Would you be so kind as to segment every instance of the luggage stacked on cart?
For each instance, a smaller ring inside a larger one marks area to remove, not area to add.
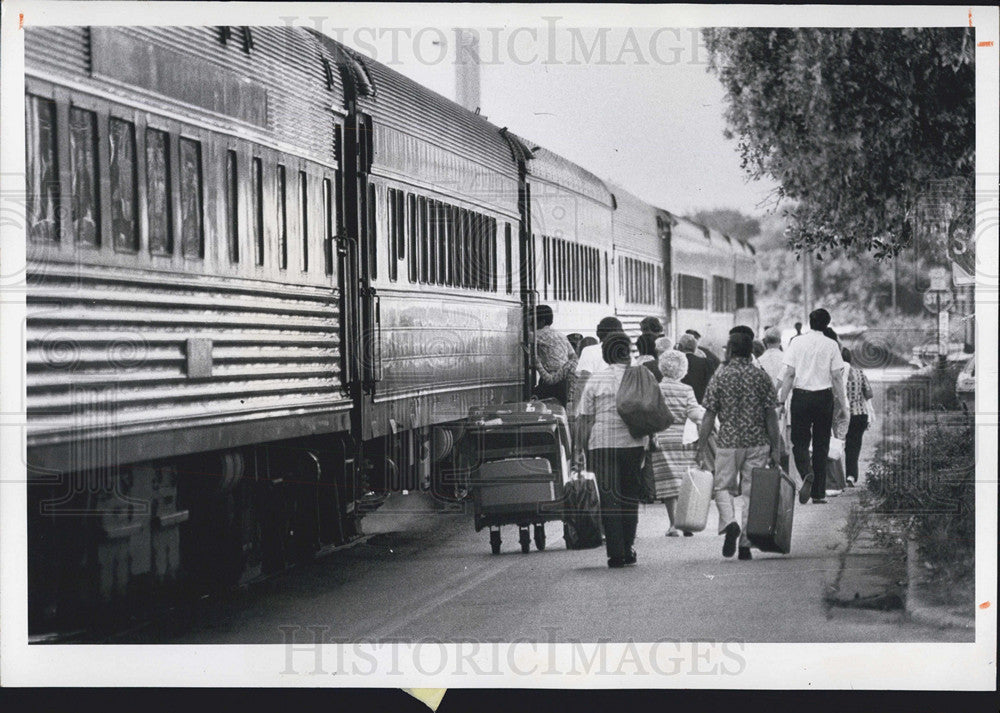
[[[563,494],[563,485],[568,479],[569,430],[565,410],[557,403],[530,401],[471,409],[463,440],[463,449],[474,464],[470,477],[474,507],[474,524],[477,531],[489,527],[492,552],[498,555],[501,545],[500,527],[504,525],[518,525],[522,552],[529,552],[531,540],[530,529],[533,525],[536,548],[542,550],[545,546],[544,522],[561,519],[562,515],[559,505]]]

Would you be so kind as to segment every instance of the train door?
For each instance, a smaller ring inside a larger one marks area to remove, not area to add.
[[[535,308],[538,304],[537,279],[536,273],[538,262],[536,251],[536,237],[532,231],[531,214],[531,197],[530,184],[522,173],[519,189],[519,203],[520,225],[519,234],[520,274],[520,289],[523,319],[522,342],[528,347],[525,351],[523,372],[525,376],[523,391],[523,398],[529,398],[534,384],[534,371],[530,366],[536,355],[536,345],[534,340],[535,326]]]

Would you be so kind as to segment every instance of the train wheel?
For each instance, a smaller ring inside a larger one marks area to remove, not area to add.
[[[522,553],[527,553],[530,551],[531,537],[529,527],[520,527],[520,542]]]
[[[543,551],[545,548],[546,540],[544,528],[544,523],[539,523],[534,526],[534,538],[536,547],[539,551]]]
[[[491,530],[490,535],[490,542],[491,546],[492,554],[496,555],[500,553],[501,549],[501,538],[499,530]]]

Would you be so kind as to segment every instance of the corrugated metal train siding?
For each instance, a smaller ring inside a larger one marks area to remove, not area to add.
[[[27,403],[30,447],[98,436],[108,424],[120,435],[178,427],[188,423],[209,426],[243,418],[261,418],[303,410],[342,411],[350,406],[340,393],[337,293],[325,288],[241,282],[158,280],[137,272],[49,264],[35,269],[32,279],[45,280],[27,295]],[[210,377],[194,379],[187,377],[187,340],[193,338],[211,339],[212,369]]]
[[[327,91],[319,44],[312,35],[298,28],[272,27],[251,28],[254,46],[249,53],[244,52],[238,29],[224,46],[219,39],[218,27],[130,27],[127,34],[133,39],[177,50],[221,69],[234,72],[265,87],[267,92],[268,131],[275,140],[292,146],[329,166],[335,163],[331,105],[343,105],[343,89],[339,75],[335,71],[333,89]],[[32,68],[95,82],[95,86],[101,86],[99,80],[90,80],[90,29],[86,27],[45,28],[28,29],[25,53],[26,71],[31,72]],[[181,113],[191,112],[190,107],[178,103],[176,110]]]

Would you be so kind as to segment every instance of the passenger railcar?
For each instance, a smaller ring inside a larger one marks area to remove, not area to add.
[[[529,289],[534,301],[552,306],[557,330],[563,333],[592,334],[600,318],[615,313],[616,295],[612,265],[614,258],[613,228],[614,198],[603,181],[588,171],[558,155],[512,134],[506,133],[524,176],[525,220],[531,226],[526,237],[532,258]]]
[[[640,333],[640,322],[647,317],[657,317],[666,331],[669,326],[670,304],[669,300],[670,240],[669,230],[658,215],[657,209],[619,186],[608,185],[614,196],[613,233],[617,301],[616,312],[626,333],[634,340]]]
[[[710,310],[708,282],[716,274],[736,282],[736,305],[752,302],[753,257],[723,255],[705,228],[649,205],[553,153],[539,148],[315,31],[274,27],[64,27],[26,30],[28,312],[26,354],[30,621],[32,628],[92,606],[186,581],[201,588],[243,581],[357,537],[362,516],[392,491],[430,488],[443,497],[461,497],[468,467],[455,447],[470,406],[525,398],[529,372],[521,346],[530,336],[532,306],[542,301],[554,306],[559,331],[592,334],[600,317],[618,313],[634,336],[642,316],[663,316],[676,334],[691,326],[704,332]]]

